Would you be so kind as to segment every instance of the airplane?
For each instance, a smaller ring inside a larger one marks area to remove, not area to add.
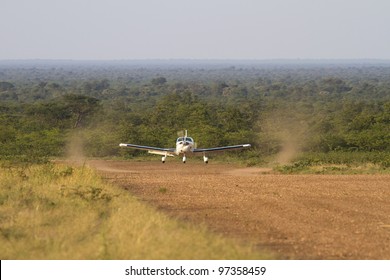
[[[162,155],[162,163],[164,163],[169,155],[171,157],[183,155],[183,163],[186,163],[187,155],[193,154],[196,155],[203,155],[203,160],[206,165],[209,159],[205,154],[211,152],[216,152],[228,150],[235,150],[248,148],[252,146],[249,144],[244,144],[229,146],[206,148],[199,149],[195,147],[195,143],[193,138],[187,136],[187,130],[185,130],[185,136],[177,138],[176,143],[176,148],[163,148],[131,144],[121,143],[118,145],[121,147],[127,147],[140,150],[145,150],[152,154]]]

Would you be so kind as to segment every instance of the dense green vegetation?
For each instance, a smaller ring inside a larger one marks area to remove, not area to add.
[[[86,156],[102,157],[123,156],[138,156],[140,152],[119,149],[118,143],[125,142],[171,147],[178,132],[186,128],[198,143],[198,147],[216,146],[250,142],[253,149],[232,154],[251,164],[275,161],[285,164],[295,159],[301,163],[333,163],[336,157],[339,163],[360,162],[371,162],[385,168],[390,167],[390,64],[275,64],[205,62],[201,63],[137,62],[96,63],[90,62],[4,62],[0,64],[0,158],[14,160],[38,160],[66,155],[73,139],[77,138]]]

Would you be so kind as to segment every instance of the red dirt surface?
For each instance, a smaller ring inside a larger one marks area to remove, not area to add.
[[[271,170],[259,168],[240,168],[234,165],[210,164],[206,165],[195,162],[184,164],[172,161],[165,164],[157,162],[98,161],[89,161],[88,164],[98,169],[112,182],[128,190],[141,200],[174,217],[194,223],[204,224],[212,230],[238,240],[255,244],[260,250],[269,252],[279,259],[390,259],[390,175],[287,175],[273,174]]]

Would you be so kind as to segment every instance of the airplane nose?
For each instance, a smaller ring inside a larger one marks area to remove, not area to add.
[[[189,152],[190,151],[190,147],[188,143],[184,143],[184,144],[181,150],[183,151],[181,152]]]

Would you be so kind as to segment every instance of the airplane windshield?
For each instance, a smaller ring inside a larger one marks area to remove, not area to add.
[[[184,142],[189,142],[193,143],[193,139],[190,137],[179,137],[176,142],[181,142],[186,141]]]

